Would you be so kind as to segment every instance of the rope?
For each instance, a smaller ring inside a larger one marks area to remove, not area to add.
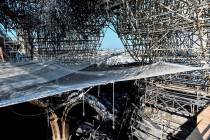
[[[85,105],[84,94],[83,95],[82,99],[83,97],[82,101],[83,99],[83,113],[82,114],[84,118],[85,114]]]
[[[114,100],[115,90],[114,92],[115,86],[114,85],[115,83],[113,81],[113,109],[112,107],[113,111],[113,124],[112,128],[115,129],[115,116],[114,109],[115,111],[114,104],[115,103]]]
[[[98,85],[98,98],[100,95],[100,85]]]

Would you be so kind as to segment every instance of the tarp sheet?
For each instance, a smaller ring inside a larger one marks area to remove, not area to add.
[[[200,70],[204,68],[198,67],[193,67],[161,62],[150,65],[144,66],[139,66],[131,68],[126,68],[118,70],[98,71],[79,71],[83,68],[89,66],[84,64],[80,65],[69,66],[68,68],[58,64],[52,63],[34,63],[36,62],[21,65],[17,65],[5,64],[0,66],[0,107],[2,107],[25,102],[46,97],[64,93],[70,91],[75,90],[79,90],[90,87],[100,85],[104,85],[110,83],[122,81],[132,80],[145,78],[164,75],[168,74],[172,74],[189,71]]]

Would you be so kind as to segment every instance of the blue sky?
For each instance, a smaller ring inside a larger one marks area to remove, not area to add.
[[[123,48],[123,45],[120,39],[119,37],[118,39],[118,36],[113,30],[113,26],[110,26],[112,29],[109,28],[103,29],[106,30],[105,35],[103,39],[101,48],[104,49],[109,49],[107,48],[113,49],[117,48],[115,49]],[[15,40],[16,38],[16,34],[14,30],[10,30],[12,31],[7,32],[8,36]],[[2,27],[3,29],[3,27],[0,23],[0,27]]]
[[[119,48],[123,48],[123,45],[120,39],[119,37],[118,39],[118,36],[114,31],[109,28],[107,28],[104,38],[102,42],[102,44],[101,48],[105,49],[110,48],[110,49]]]
[[[7,37],[9,37],[14,40],[16,40],[17,35],[16,34],[15,30],[11,29],[12,30],[7,30],[7,33],[3,25],[1,23],[0,25],[0,29],[2,29],[3,33],[5,33],[7,34]],[[4,31],[5,31],[5,32],[4,32]]]

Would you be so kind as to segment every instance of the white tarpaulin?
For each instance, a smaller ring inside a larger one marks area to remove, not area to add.
[[[42,98],[59,94],[73,90],[78,90],[98,85],[102,85],[114,82],[132,80],[164,75],[168,74],[172,74],[189,71],[200,70],[204,68],[199,67],[193,67],[161,62],[150,65],[144,66],[139,66],[131,68],[126,68],[118,70],[100,71],[79,71],[83,68],[87,67],[89,65],[73,65],[68,67],[68,68],[58,64],[52,63],[37,63],[29,63],[22,65],[17,65],[5,64],[0,67],[0,107],[2,107],[20,103]]]

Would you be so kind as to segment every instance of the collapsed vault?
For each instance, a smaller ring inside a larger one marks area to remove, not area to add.
[[[100,116],[104,122],[110,121],[113,117],[112,115],[104,105],[95,97],[91,95],[82,93],[74,92],[76,93],[72,93],[68,98],[68,104],[66,105],[61,117],[59,118],[56,114],[55,112],[51,112],[50,121],[52,131],[53,139],[54,140],[69,140],[72,135],[74,134],[70,134],[69,131],[69,124],[70,126],[68,115],[69,117],[69,112],[76,106],[80,104],[83,104],[83,108],[86,103],[87,106],[87,104],[91,107],[96,111],[98,116],[97,118]],[[83,116],[85,116],[84,112],[83,111]],[[92,129],[94,130],[93,127]]]

